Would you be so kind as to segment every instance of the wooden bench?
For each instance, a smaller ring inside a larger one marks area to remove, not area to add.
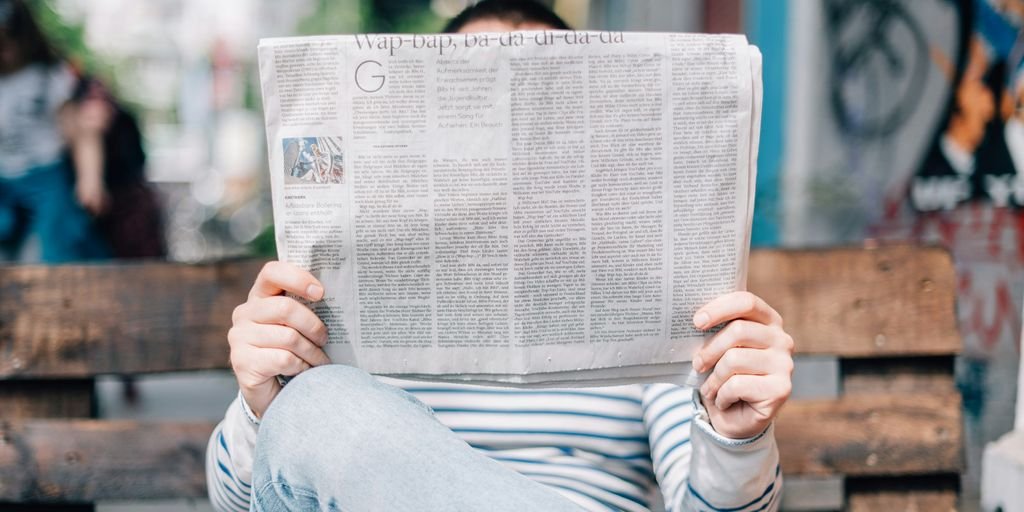
[[[205,498],[204,453],[212,424],[205,422],[143,422],[96,420],[95,376],[103,374],[134,374],[229,368],[225,336],[233,307],[243,300],[262,262],[239,260],[197,265],[154,263],[50,267],[0,266],[0,510],[13,503],[34,503],[47,510],[91,510],[97,500]],[[784,473],[795,481],[820,479],[840,482],[843,508],[854,510],[955,510],[963,446],[960,401],[952,380],[953,357],[961,348],[954,315],[955,276],[949,254],[936,248],[896,247],[802,251],[754,251],[751,262],[749,287],[781,311],[800,353],[835,362],[837,382],[820,384],[842,390],[838,396],[790,401],[776,425]]]
[[[790,401],[779,416],[776,429],[783,471],[787,476],[836,479],[843,485],[842,508],[855,511],[949,511],[958,508],[960,472],[964,469],[962,404],[953,379],[954,356],[962,349],[955,313],[956,278],[950,255],[942,249],[897,246],[872,249],[845,249],[802,251],[763,251],[752,254],[748,287],[779,310],[797,344],[797,372],[810,356],[833,360],[837,368],[833,382],[817,382],[823,390],[836,389],[838,397]]]

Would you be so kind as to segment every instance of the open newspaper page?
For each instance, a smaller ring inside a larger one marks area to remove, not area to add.
[[[331,330],[327,351],[334,361],[394,376],[519,385],[578,385],[654,381],[680,382],[690,377],[690,356],[706,337],[690,322],[697,308],[718,295],[745,287],[761,103],[760,53],[741,36],[606,32],[541,31],[505,33],[420,35],[394,34],[270,39],[261,41],[259,52],[279,258],[311,270],[326,286],[325,300],[311,305]]]

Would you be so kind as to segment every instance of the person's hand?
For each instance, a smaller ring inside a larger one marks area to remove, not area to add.
[[[75,191],[76,199],[83,208],[93,216],[99,216],[106,212],[109,207],[110,203],[109,195],[100,176],[80,176],[75,185]]]
[[[76,174],[75,196],[80,205],[93,216],[99,216],[106,212],[110,205],[110,199],[104,183],[104,169],[103,138],[113,119],[114,109],[109,101],[96,97],[89,97],[77,104],[68,105],[61,117],[66,117],[70,126],[65,129],[65,135],[69,138]]]
[[[324,293],[321,283],[309,273],[290,264],[275,261],[266,264],[257,277],[246,302],[235,308],[232,317],[233,325],[228,333],[231,363],[243,397],[255,415],[260,417],[281,389],[277,376],[294,376],[312,367],[330,363],[329,359],[322,349],[328,338],[327,327],[310,309],[298,301],[283,294],[291,293],[313,301],[321,300]]]
[[[782,317],[760,298],[748,292],[733,292],[717,298],[698,310],[694,317],[694,325],[703,331],[727,322],[726,326],[708,340],[694,356],[693,365],[700,372],[711,370],[700,390],[701,398],[715,430],[724,436],[737,439],[748,438],[761,433],[773,420],[791,392],[793,340],[783,329]]]

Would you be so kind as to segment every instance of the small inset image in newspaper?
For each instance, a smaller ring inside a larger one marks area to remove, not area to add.
[[[284,158],[284,185],[315,184],[343,184],[345,179],[343,141],[342,137],[292,137],[282,139]]]
[[[697,309],[718,295],[745,288],[761,109],[761,55],[743,36],[660,33],[539,31],[479,34],[370,34],[268,39],[260,42],[259,59],[267,132],[277,245],[280,259],[308,269],[326,285],[325,299],[310,305],[331,331],[327,352],[332,361],[395,377],[518,386],[578,386],[646,382],[695,383],[690,360],[708,335],[691,324]]]

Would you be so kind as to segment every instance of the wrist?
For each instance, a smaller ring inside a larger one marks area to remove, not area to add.
[[[738,427],[724,424],[721,417],[716,420],[715,416],[711,414],[703,402],[703,398],[700,392],[695,390],[694,402],[696,411],[695,417],[699,426],[715,439],[725,444],[752,442],[764,435],[773,424],[773,420],[757,423],[747,426]]]
[[[261,420],[260,416],[255,413],[245,397],[245,395],[240,389],[239,394],[239,402],[241,406],[243,412],[248,421],[253,425],[259,427]]]
[[[256,387],[240,386],[240,394],[245,407],[252,418],[258,423],[274,398],[279,393],[281,386],[275,377]]]
[[[745,435],[745,433],[737,433],[741,435],[726,435],[716,430],[710,422],[706,421],[697,421],[698,429],[702,430],[705,435],[713,440],[719,445],[727,447],[741,447],[756,444],[771,433],[773,424],[770,423],[762,429],[750,435]]]

